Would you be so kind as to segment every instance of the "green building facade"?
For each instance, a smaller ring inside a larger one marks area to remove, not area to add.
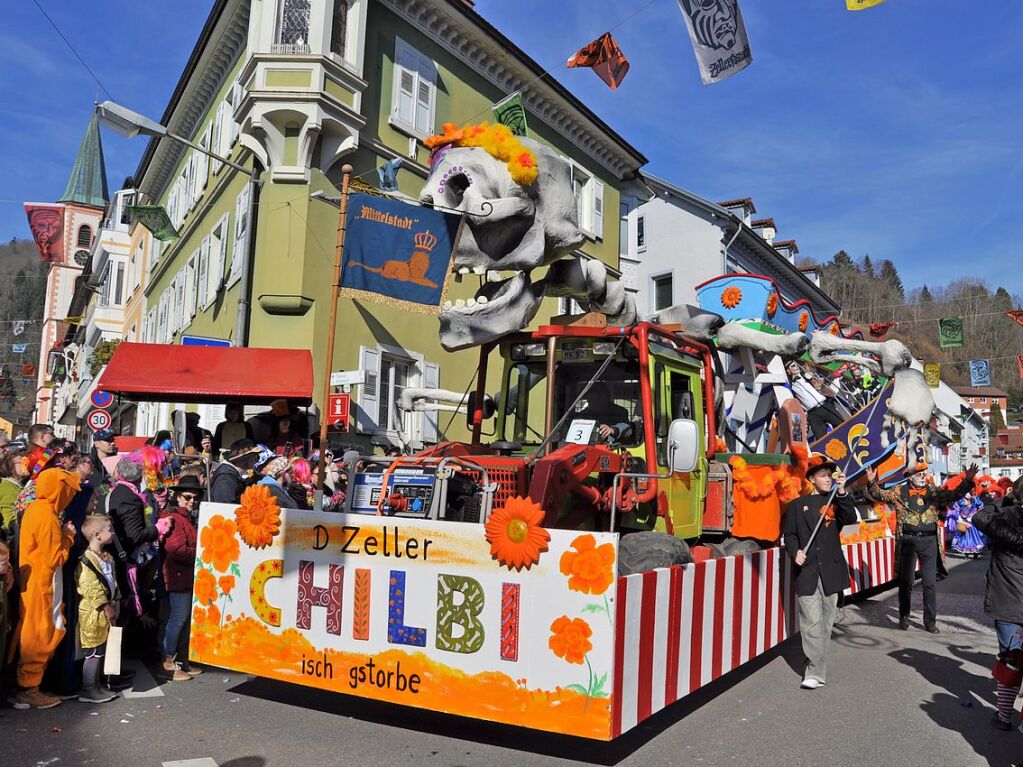
[[[491,121],[490,106],[533,80],[523,92],[531,137],[549,145],[573,163],[581,228],[588,234],[581,253],[605,262],[616,275],[619,267],[619,194],[623,179],[632,178],[645,159],[550,77],[515,46],[461,0],[217,0],[162,120],[171,130],[250,170],[251,176],[168,139],[150,143],[135,178],[141,190],[166,208],[181,237],[153,248],[144,291],[146,304],[144,341],[177,344],[183,335],[222,339],[251,346],[311,349],[314,361],[316,401],[321,398],[338,209],[313,193],[337,197],[342,165],[350,162],[359,181],[377,186],[376,168],[395,157],[405,160],[398,176],[400,193],[416,199],[427,174],[429,153],[421,142],[447,123]],[[451,354],[440,348],[437,320],[375,303],[342,299],[338,316],[333,370],[363,370],[366,382],[353,388],[353,424],[344,441],[366,447],[371,440],[396,442],[399,428],[415,445],[465,436],[464,418],[430,414],[410,414],[400,424],[391,404],[403,386],[439,387],[461,392],[470,384],[479,356],[474,350]],[[470,274],[449,289],[449,299],[472,298],[480,278]],[[535,321],[539,323],[565,308],[548,299]],[[498,385],[492,365],[491,389]]]

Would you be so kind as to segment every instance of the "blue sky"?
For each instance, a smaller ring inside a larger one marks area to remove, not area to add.
[[[542,64],[651,160],[646,169],[713,200],[752,196],[760,214],[775,217],[781,238],[796,238],[802,255],[825,261],[837,250],[895,261],[907,286],[942,283],[959,276],[975,276],[1023,295],[1023,251],[1017,225],[1023,218],[1023,65],[1018,51],[1023,32],[1023,3],[972,4],[956,0],[890,0],[875,9],[849,14],[841,0],[740,0],[755,57],[752,66],[722,84],[703,86],[675,0],[622,0],[614,4],[586,0],[477,0],[476,9]],[[0,41],[0,176],[4,200],[52,200],[62,192],[98,88],[31,3],[26,0],[8,6]],[[211,5],[210,0],[175,0],[172,14],[162,2],[40,0],[118,102],[159,119]],[[640,12],[613,32],[633,66],[620,89],[612,93],[588,70],[566,70],[563,62],[576,50],[640,8]],[[145,143],[105,133],[104,143],[111,189],[133,171]],[[19,204],[0,202],[0,238],[29,235]]]

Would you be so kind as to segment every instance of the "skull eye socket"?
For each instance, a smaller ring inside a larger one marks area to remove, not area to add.
[[[451,176],[447,181],[447,187],[459,203],[471,182],[468,177],[462,173],[458,173]]]

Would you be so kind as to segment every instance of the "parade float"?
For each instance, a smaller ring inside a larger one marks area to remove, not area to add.
[[[429,142],[435,153],[420,202],[464,215],[450,270],[488,275],[473,305],[450,306],[440,314],[442,343],[449,349],[479,348],[480,366],[466,417],[473,436],[393,459],[368,458],[350,479],[343,513],[281,510],[263,487],[246,489],[239,505],[202,504],[191,632],[191,660],[283,681],[407,706],[598,740],[613,740],[656,712],[778,645],[796,630],[792,569],[778,542],[783,504],[802,493],[809,451],[823,452],[844,467],[854,482],[868,465],[895,482],[926,436],[933,400],[912,369],[910,352],[898,341],[868,342],[800,302],[788,302],[766,276],[732,274],[698,286],[699,306],[679,306],[642,321],[630,297],[600,264],[573,254],[584,238],[575,225],[570,168],[560,156],[525,138],[514,137],[515,153],[491,127],[449,128]],[[869,371],[874,384],[840,427],[810,445],[804,412],[786,385],[784,361],[801,357],[828,371],[836,393],[848,371]],[[894,552],[884,508],[863,504],[860,523],[848,532],[849,595],[883,586],[894,576]],[[554,319],[530,330],[544,296],[572,296],[586,314]],[[410,411],[458,405],[460,393],[406,389],[400,404]],[[488,370],[500,370],[500,388],[487,391]]]

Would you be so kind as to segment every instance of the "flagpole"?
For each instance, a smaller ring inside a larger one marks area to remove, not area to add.
[[[323,395],[321,404],[319,441],[320,457],[318,464],[317,481],[314,508],[321,511],[323,507],[323,489],[325,477],[329,398],[331,388],[330,379],[332,372],[338,304],[343,272],[343,254],[346,224],[346,217],[351,176],[353,169],[352,165],[346,163],[342,168],[342,180],[338,222],[336,249],[327,342],[326,357],[323,384]]]

